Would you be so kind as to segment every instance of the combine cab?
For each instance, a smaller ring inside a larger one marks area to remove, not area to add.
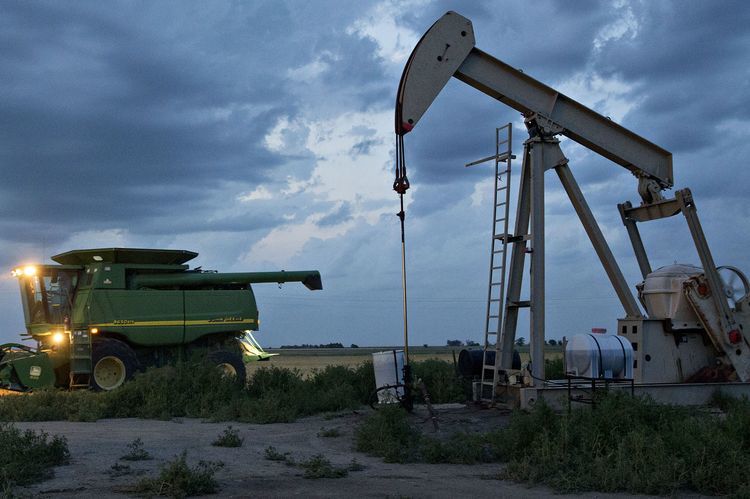
[[[35,265],[15,269],[13,273],[19,280],[27,333],[23,336],[37,341],[37,351],[20,344],[0,345],[0,387],[21,390],[51,386],[108,390],[118,387],[138,370],[197,355],[203,356],[231,375],[244,380],[246,360],[267,360],[271,355],[263,351],[251,333],[258,328],[258,311],[251,284],[301,282],[312,291],[322,289],[319,271],[228,273],[190,269],[185,263],[198,255],[189,251],[114,248],[70,251],[51,258],[60,265]]]

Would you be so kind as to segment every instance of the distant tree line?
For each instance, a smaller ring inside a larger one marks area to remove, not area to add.
[[[339,342],[333,342],[335,343],[321,344],[312,344],[290,345],[283,345],[279,348],[284,349],[303,349],[326,348],[344,348],[343,344]],[[357,346],[352,343],[352,348],[357,348]]]
[[[468,347],[476,346],[480,346],[478,342],[471,340],[468,339],[464,341],[460,340],[447,340],[447,341],[446,345],[455,347],[460,346],[470,346]],[[425,346],[427,346],[426,343]]]
[[[446,345],[452,347],[456,347],[465,346],[472,347],[481,346],[478,342],[471,340],[467,340],[463,341],[461,340],[455,339],[453,340],[447,340]],[[562,345],[565,338],[564,336],[562,341],[551,339],[546,342],[550,346]],[[517,346],[526,346],[526,338],[522,337],[518,337],[515,342]],[[424,346],[427,347],[426,343]]]

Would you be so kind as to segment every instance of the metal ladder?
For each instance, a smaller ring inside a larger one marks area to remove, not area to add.
[[[90,386],[92,371],[92,347],[91,336],[89,332],[84,330],[70,332],[70,389],[88,389]]]
[[[495,160],[495,176],[489,278],[482,367],[482,375],[480,387],[480,400],[494,404],[499,375],[497,367],[500,363],[500,344],[499,340],[503,319],[506,283],[507,245],[512,239],[509,233],[509,215],[510,193],[512,151],[512,123],[502,127],[496,128],[496,148],[495,155],[489,158]]]

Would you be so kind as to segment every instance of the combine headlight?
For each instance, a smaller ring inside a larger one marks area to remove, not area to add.
[[[62,344],[65,338],[64,334],[60,332],[55,332],[52,337],[53,342],[56,344]]]
[[[32,266],[28,266],[24,267],[20,267],[12,270],[11,274],[13,277],[32,276],[36,275],[37,271],[36,267]]]

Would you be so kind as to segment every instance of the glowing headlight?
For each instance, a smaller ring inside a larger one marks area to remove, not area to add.
[[[52,337],[53,341],[56,344],[60,344],[64,342],[65,336],[64,334],[60,332],[55,332]]]
[[[32,276],[36,274],[36,267],[32,266],[28,266],[23,269],[23,271],[24,275],[28,276]]]

